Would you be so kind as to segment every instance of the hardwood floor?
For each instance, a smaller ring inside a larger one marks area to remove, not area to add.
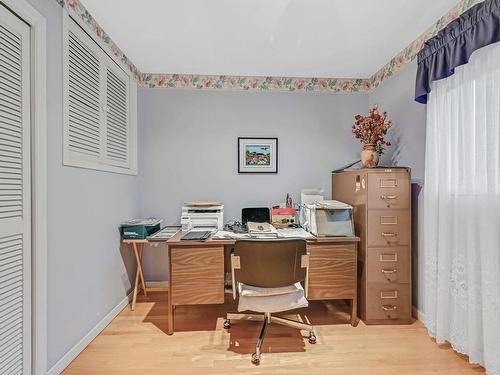
[[[260,330],[260,322],[235,322],[229,332],[222,328],[224,312],[235,307],[228,294],[225,305],[181,306],[176,309],[176,331],[173,336],[167,336],[167,312],[166,295],[161,293],[150,293],[148,298],[139,297],[135,312],[126,307],[119,315],[64,371],[64,375],[163,374],[327,374],[470,374],[485,373],[482,367],[468,364],[467,357],[455,353],[448,345],[437,345],[427,334],[422,324],[417,321],[411,325],[399,326],[366,326],[362,322],[355,328],[349,325],[349,307],[341,302],[335,303],[312,302],[310,307],[301,313],[302,319],[308,319],[316,326],[317,344],[311,346],[298,330],[277,325],[270,325],[266,337],[260,366],[251,365],[250,357]]]

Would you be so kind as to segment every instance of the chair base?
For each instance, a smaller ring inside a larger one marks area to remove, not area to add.
[[[260,364],[261,353],[261,349],[267,329],[269,324],[274,323],[294,328],[301,330],[305,330],[309,332],[308,340],[310,344],[315,344],[317,340],[315,335],[313,325],[284,318],[273,316],[269,313],[259,314],[248,314],[228,313],[223,325],[225,329],[229,329],[231,326],[231,320],[239,320],[262,321],[264,322],[258,339],[256,345],[256,351],[252,354],[251,361],[256,365]]]

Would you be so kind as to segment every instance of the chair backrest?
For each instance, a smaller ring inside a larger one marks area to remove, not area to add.
[[[307,270],[302,263],[302,256],[307,254],[306,241],[298,239],[281,239],[277,240],[240,240],[235,242],[234,255],[239,257],[239,267],[235,267],[234,272],[235,280],[248,285],[267,288],[282,287],[291,285],[305,280]]]

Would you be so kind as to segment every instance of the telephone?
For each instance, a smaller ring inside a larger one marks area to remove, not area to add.
[[[237,221],[232,221],[225,224],[225,230],[231,231],[235,233],[247,233],[247,226]]]

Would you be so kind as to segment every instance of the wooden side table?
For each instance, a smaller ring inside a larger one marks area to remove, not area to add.
[[[150,242],[147,240],[123,240],[123,243],[131,244],[133,249],[137,265],[133,292],[133,296],[131,306],[131,310],[135,310],[135,307],[138,293],[140,287],[146,297],[148,292],[169,292],[168,281],[154,281],[146,282],[142,265],[143,254],[146,243],[155,247],[159,244],[165,242]]]

